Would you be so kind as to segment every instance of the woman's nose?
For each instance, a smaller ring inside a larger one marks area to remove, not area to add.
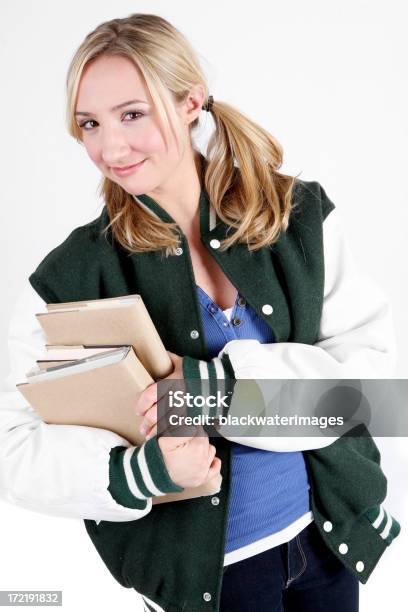
[[[102,158],[107,165],[116,166],[126,165],[126,161],[129,157],[130,146],[122,135],[110,131],[109,134],[104,134],[101,145],[101,154]]]

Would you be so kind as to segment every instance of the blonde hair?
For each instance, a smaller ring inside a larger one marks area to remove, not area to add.
[[[273,244],[288,226],[289,216],[294,204],[291,197],[296,178],[279,172],[283,157],[282,147],[272,135],[228,103],[215,99],[211,109],[216,128],[209,141],[203,182],[210,201],[220,219],[236,231],[221,242],[220,250],[225,250],[236,242],[246,243],[250,251]],[[88,34],[72,58],[67,75],[67,115],[68,131],[78,142],[82,142],[80,129],[75,119],[75,106],[81,75],[88,62],[102,56],[121,56],[129,59],[140,70],[150,94],[164,135],[172,128],[178,144],[177,121],[174,105],[185,99],[194,85],[202,84],[208,97],[208,86],[195,52],[185,36],[166,20],[158,15],[137,13],[124,18],[115,19],[102,23]],[[103,177],[99,190],[106,204],[110,222],[105,231],[110,227],[114,238],[129,252],[142,252],[165,249],[166,256],[174,252],[179,243],[178,224],[165,222],[155,217],[142,206],[137,206],[134,197],[109,178]],[[198,125],[198,117],[190,125],[190,131]]]

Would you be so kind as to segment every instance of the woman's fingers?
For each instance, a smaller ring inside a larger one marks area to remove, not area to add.
[[[160,427],[161,434],[167,430],[167,421],[165,417],[161,417],[163,418],[158,419],[156,423],[149,429],[148,430],[146,435],[146,439],[148,439],[154,436],[157,436],[159,427]]]
[[[172,416],[177,420],[178,425],[183,425],[183,417],[187,414],[186,405],[176,406],[170,406],[169,399],[170,395],[169,391],[180,391],[180,381],[176,381],[176,386],[174,386],[174,382],[169,380],[166,384],[159,385],[155,383],[146,388],[139,396],[136,404],[135,411],[137,415],[142,417],[139,424],[139,431],[142,436],[151,437],[157,434],[159,425],[162,432],[170,428],[169,417]],[[160,415],[158,413],[158,404],[160,401]],[[160,423],[157,421],[160,416]],[[178,422],[181,418],[180,424]]]
[[[168,395],[169,385],[165,386],[164,385],[159,387],[157,383],[153,383],[146,388],[139,396],[136,403],[135,409],[135,413],[139,416],[143,416],[150,408],[154,403],[156,403],[166,396]]]
[[[154,403],[145,413],[143,419],[139,428],[140,434],[144,435],[157,424],[157,403]]]
[[[167,412],[159,415],[158,410],[158,405],[156,402],[149,411],[147,411],[141,425],[147,433],[146,434],[146,439],[158,434],[158,428],[160,427],[161,434],[162,433],[169,430],[169,433],[172,429],[167,416]],[[146,433],[141,432],[143,436]]]
[[[140,394],[136,403],[135,409],[135,413],[140,416],[144,416],[146,412],[150,409],[153,404],[157,402],[157,382],[148,387]]]
[[[166,415],[169,419],[170,415],[181,417],[186,414],[186,408],[183,404],[182,407],[174,407],[169,405],[169,391],[174,391],[173,384],[164,385],[159,387],[156,383],[146,388],[140,395],[135,408],[135,413],[142,417],[139,427],[140,432],[144,435],[157,423],[158,417],[158,405],[160,401],[160,418],[165,430],[169,424],[166,420]]]
[[[162,431],[166,430],[168,426],[168,419],[166,418],[166,414],[162,415],[159,420],[158,415],[158,404],[154,403],[148,411],[146,411],[142,420],[139,427],[139,430],[142,435],[146,435],[149,434],[149,438],[157,433],[157,426],[160,421]]]

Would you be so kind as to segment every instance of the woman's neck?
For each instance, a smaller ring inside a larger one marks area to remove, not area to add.
[[[185,236],[192,241],[199,239],[200,234],[199,215],[199,204],[202,187],[201,179],[202,173],[202,155],[198,152],[192,149],[191,154],[186,155],[180,163],[177,169],[177,173],[172,176],[169,183],[160,189],[158,193],[147,194],[155,200],[176,222]]]

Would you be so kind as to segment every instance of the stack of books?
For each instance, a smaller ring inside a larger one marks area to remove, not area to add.
[[[35,314],[47,338],[46,353],[26,375],[26,382],[18,384],[17,388],[46,423],[80,425],[103,428],[114,432],[128,440],[132,445],[139,446],[146,440],[138,430],[143,418],[135,413],[137,398],[145,389],[156,381],[167,377],[173,370],[172,360],[166,350],[140,295],[135,294],[121,297],[55,304],[47,304],[47,312]],[[151,498],[153,503],[163,503],[214,494],[220,490],[222,477],[219,475],[200,487],[186,488],[181,492]]]

